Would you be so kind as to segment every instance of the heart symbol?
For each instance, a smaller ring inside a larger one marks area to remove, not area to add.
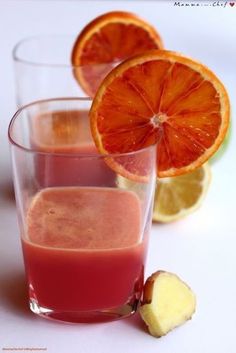
[[[232,8],[235,4],[234,2],[233,2],[231,2],[229,3]]]

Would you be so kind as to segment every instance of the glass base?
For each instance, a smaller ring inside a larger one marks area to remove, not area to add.
[[[47,319],[57,320],[69,323],[88,323],[105,322],[112,321],[128,317],[135,313],[139,304],[139,300],[135,299],[132,303],[126,304],[122,306],[114,308],[100,310],[73,312],[75,311],[58,311],[43,307],[39,305],[35,299],[30,299],[29,304],[31,311],[36,314]]]

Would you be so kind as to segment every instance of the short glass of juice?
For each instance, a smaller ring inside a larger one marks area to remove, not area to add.
[[[156,145],[130,153],[106,155],[98,154],[90,132],[88,113],[91,105],[91,98],[63,98],[38,101],[27,105],[19,109],[11,120],[9,127],[9,136],[13,167],[13,174],[19,224],[28,288],[30,309],[35,313],[44,317],[69,322],[91,322],[108,321],[129,316],[135,312],[141,299],[149,233],[151,225],[154,192],[156,184]]]

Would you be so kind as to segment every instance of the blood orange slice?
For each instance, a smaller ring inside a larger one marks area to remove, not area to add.
[[[112,68],[125,59],[136,54],[138,54],[150,49],[158,49],[163,48],[161,37],[152,26],[132,13],[118,11],[114,11],[102,15],[96,18],[84,28],[78,37],[74,45],[72,53],[72,64],[76,67],[74,71],[75,76],[84,90],[89,96],[93,96],[102,80]]]
[[[157,150],[157,161],[159,177],[164,177],[180,175],[194,170],[208,160],[220,146],[225,136],[229,123],[230,104],[226,90],[220,80],[205,66],[191,59],[170,51],[158,50],[153,50],[129,59],[118,66],[105,78],[96,95],[91,108],[90,115],[91,128],[93,137],[100,152],[112,154],[136,151],[142,148],[155,144],[161,135]],[[126,166],[122,165],[119,172],[125,176]],[[117,161],[111,166],[118,170]]]

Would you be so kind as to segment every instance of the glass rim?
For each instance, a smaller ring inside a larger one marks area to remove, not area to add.
[[[64,98],[53,98],[38,100],[22,106],[15,112],[11,119],[9,123],[8,130],[8,138],[10,145],[18,148],[23,151],[30,153],[43,155],[60,156],[76,158],[84,158],[82,159],[91,158],[97,159],[100,158],[102,159],[107,158],[115,158],[127,156],[132,156],[149,150],[155,147],[156,148],[159,140],[154,144],[134,151],[121,153],[106,153],[108,154],[102,153],[97,154],[87,153],[76,153],[68,152],[42,151],[36,148],[30,148],[26,147],[15,140],[12,135],[13,135],[14,124],[19,117],[23,111],[25,111],[29,108],[36,105],[50,102],[77,101],[91,101],[92,103],[92,98],[86,97],[66,97]]]
[[[18,41],[14,46],[12,50],[12,56],[14,61],[17,62],[27,65],[29,65],[39,67],[45,67],[66,68],[70,69],[73,68],[82,67],[83,65],[62,64],[56,63],[45,63],[38,61],[36,61],[25,59],[18,54],[18,52],[22,45],[33,40],[45,39],[54,38],[72,38],[72,36],[75,40],[77,36],[72,34],[39,34],[41,35],[37,35],[25,37]]]

